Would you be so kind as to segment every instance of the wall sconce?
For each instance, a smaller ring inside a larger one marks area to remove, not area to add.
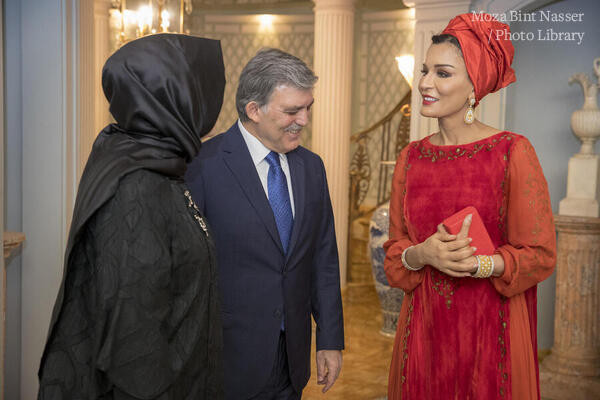
[[[273,15],[263,14],[258,16],[258,19],[260,24],[259,28],[259,32],[272,32],[273,30],[273,25],[275,17]]]
[[[130,1],[130,5],[138,6],[137,10],[127,9],[127,0],[112,0],[110,12],[110,24],[113,49],[118,48],[128,41],[151,34],[169,32],[184,33],[184,16],[192,13],[192,0],[144,0]],[[173,25],[171,16],[179,14],[179,19],[178,30],[169,30]]]
[[[395,57],[398,64],[398,68],[411,89],[412,90],[413,79],[414,73],[414,55],[405,55],[403,56]]]

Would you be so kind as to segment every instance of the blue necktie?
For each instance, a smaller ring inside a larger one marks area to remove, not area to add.
[[[275,219],[284,253],[287,253],[288,247],[293,225],[293,217],[287,183],[286,177],[281,167],[280,163],[279,154],[272,151],[265,158],[270,165],[268,173],[268,197]]]

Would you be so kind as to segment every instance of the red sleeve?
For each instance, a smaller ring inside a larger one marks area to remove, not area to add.
[[[502,276],[492,279],[492,283],[498,292],[508,297],[521,293],[550,276],[554,269],[556,261],[556,237],[552,210],[546,181],[534,149],[530,142],[525,137],[516,142],[511,150],[507,178],[507,212],[506,216],[507,244],[498,248],[497,252],[504,258],[505,270]]]
[[[408,153],[412,146],[409,145],[404,148],[398,157],[393,175],[389,214],[390,225],[389,230],[389,239],[384,245],[386,256],[384,263],[384,267],[388,281],[390,286],[400,288],[406,292],[410,292],[416,288],[422,281],[424,273],[424,269],[417,271],[411,271],[405,268],[402,263],[401,258],[402,253],[406,248],[415,244],[410,240],[404,216],[404,208],[405,188],[407,164]]]

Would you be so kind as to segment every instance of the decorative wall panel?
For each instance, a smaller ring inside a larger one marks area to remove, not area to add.
[[[262,47],[274,47],[279,48],[300,58],[311,68],[313,64],[314,40],[313,15],[273,15],[273,24],[269,26],[261,25],[257,16],[251,15],[233,15],[199,14],[193,16],[190,22],[190,34],[221,40],[227,79],[223,106],[217,122],[209,136],[215,135],[225,131],[237,120],[237,112],[235,106],[235,95],[240,74],[244,66],[255,53]],[[310,148],[311,127],[310,122],[303,132],[303,145]]]

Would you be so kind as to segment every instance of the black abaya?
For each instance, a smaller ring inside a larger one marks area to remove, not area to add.
[[[63,281],[57,298],[39,371],[40,383],[39,399],[156,399],[222,399],[221,327],[212,237],[192,201],[182,180],[186,162],[195,156],[201,145],[200,138],[212,128],[220,110],[225,82],[221,50],[218,41],[173,34],[160,34],[129,42],[109,58],[103,70],[103,87],[116,122],[98,134],[80,183],[65,258]]]

